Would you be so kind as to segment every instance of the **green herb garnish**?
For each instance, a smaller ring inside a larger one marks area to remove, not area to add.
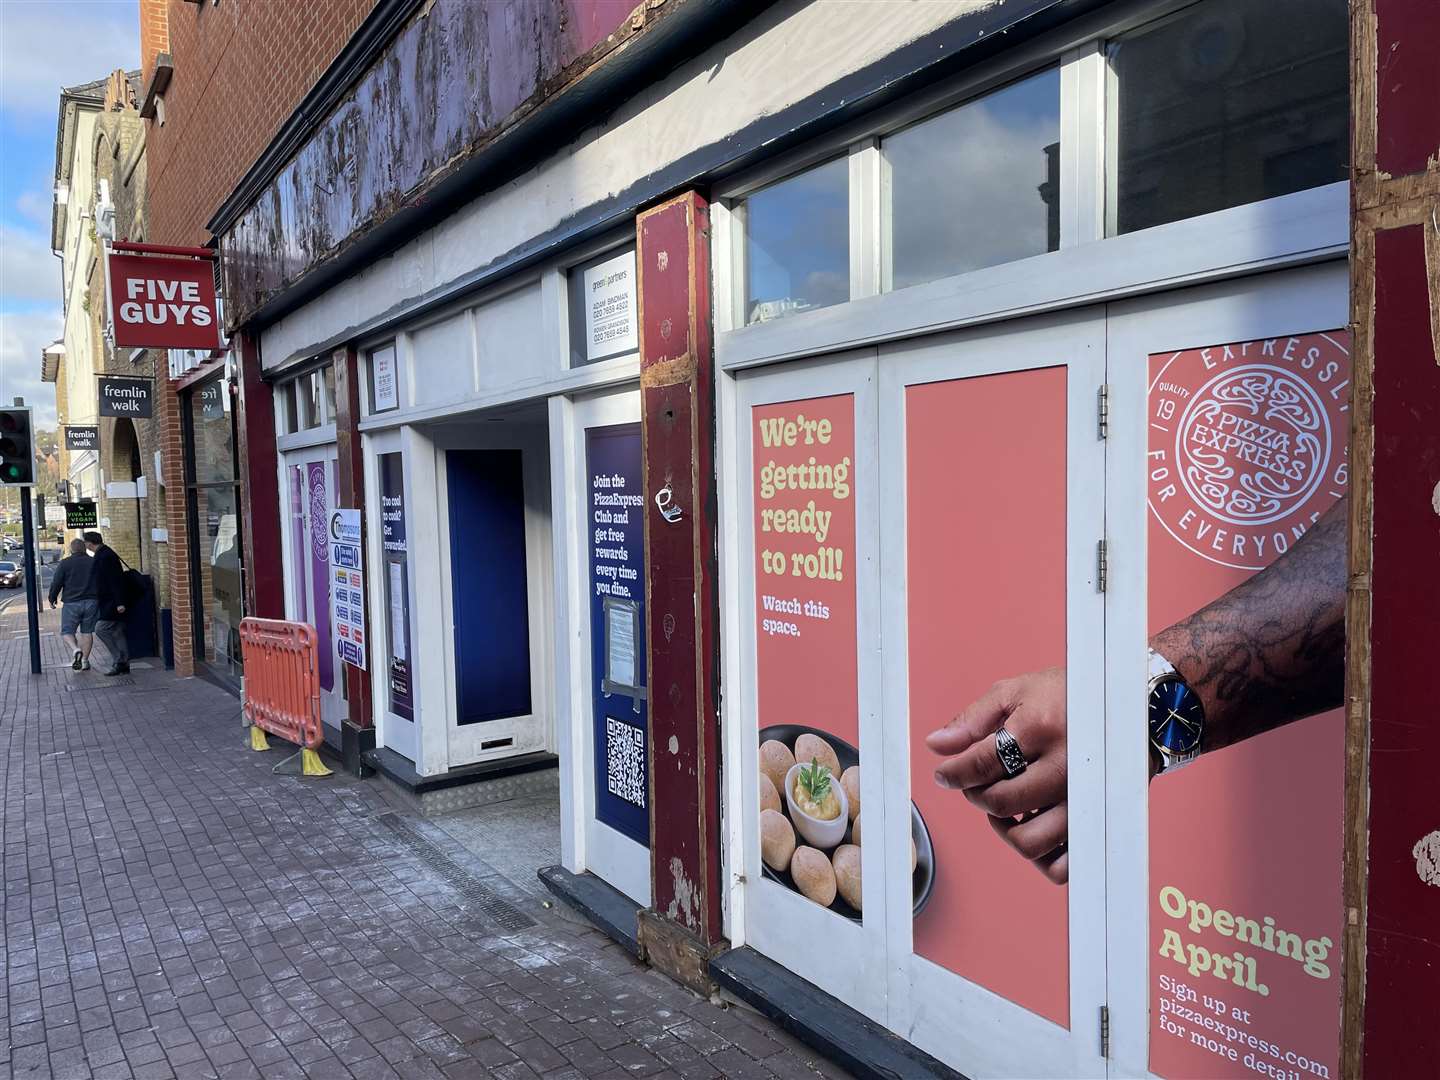
[[[831,772],[828,767],[820,764],[817,758],[812,758],[811,764],[802,766],[797,776],[797,782],[811,802],[819,804],[830,791],[831,781]]]

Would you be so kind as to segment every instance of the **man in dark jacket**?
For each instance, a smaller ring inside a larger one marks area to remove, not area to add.
[[[130,673],[129,656],[124,623],[127,616],[124,568],[118,555],[105,543],[100,532],[85,532],[84,539],[94,559],[93,576],[97,607],[96,633],[114,660],[113,668],[105,673],[108,677]]]
[[[70,542],[70,555],[59,563],[52,577],[49,593],[49,600],[52,610],[63,597],[62,624],[62,639],[73,652],[72,668],[76,670],[88,669],[97,617],[97,606],[93,572],[94,562],[83,541],[77,539]]]

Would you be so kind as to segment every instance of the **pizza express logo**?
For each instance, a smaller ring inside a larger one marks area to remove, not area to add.
[[[1286,551],[1347,488],[1346,444],[1350,370],[1347,337],[1342,332],[1239,343],[1154,357],[1150,393],[1149,506],[1163,527],[1190,551],[1219,565],[1258,570]]]

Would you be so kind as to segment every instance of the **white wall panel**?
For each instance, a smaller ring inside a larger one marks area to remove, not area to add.
[[[413,379],[415,406],[424,407],[462,400],[474,392],[474,344],[468,312],[459,312],[441,321],[415,330],[412,335]]]

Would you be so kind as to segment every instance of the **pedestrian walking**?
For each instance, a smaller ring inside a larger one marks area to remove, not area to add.
[[[105,543],[100,532],[84,532],[84,541],[93,556],[94,569],[93,573],[97,608],[96,634],[112,657],[113,667],[104,674],[111,676],[126,674],[130,671],[128,646],[125,635],[125,622],[128,616],[126,603],[128,598],[123,565],[117,553]]]
[[[76,539],[69,543],[70,554],[56,565],[48,595],[51,608],[55,608],[58,600],[63,604],[61,618],[62,640],[73,653],[72,668],[76,670],[88,670],[97,618],[97,597],[94,578],[95,561],[88,552],[84,541]]]

